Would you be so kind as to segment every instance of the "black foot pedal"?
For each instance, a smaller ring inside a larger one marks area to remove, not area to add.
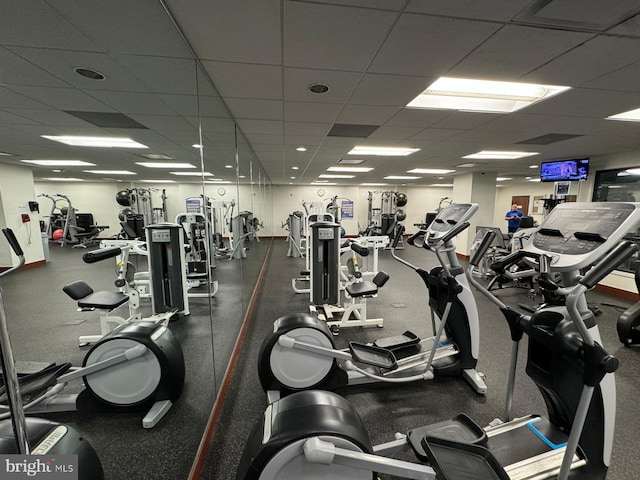
[[[397,368],[397,361],[395,355],[389,350],[370,345],[354,342],[350,342],[349,347],[351,353],[354,359],[358,362],[388,370],[392,370]]]
[[[411,331],[405,331],[403,334],[395,336],[382,338],[377,340],[372,343],[378,347],[383,348],[394,351],[399,350],[417,345],[421,339]]]

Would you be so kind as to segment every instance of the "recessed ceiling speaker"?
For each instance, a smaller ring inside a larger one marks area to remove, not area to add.
[[[319,83],[317,83],[309,86],[309,90],[311,93],[318,94],[322,94],[327,93],[330,89],[331,88],[327,85]]]
[[[101,81],[106,79],[105,75],[95,70],[87,68],[81,67],[74,68],[75,73],[88,79]]]

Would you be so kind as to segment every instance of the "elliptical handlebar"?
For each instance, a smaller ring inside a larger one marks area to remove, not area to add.
[[[440,239],[440,243],[446,243],[453,239],[456,236],[468,228],[471,224],[467,221],[457,224],[448,232]]]
[[[474,267],[478,266],[481,260],[485,255],[489,247],[490,247],[496,236],[495,231],[487,230],[484,235],[480,244],[471,259],[469,263]]]
[[[405,231],[405,229],[404,225],[400,224],[399,224],[396,229],[396,234],[394,238],[393,239],[391,246],[392,248],[396,248],[401,238]],[[410,237],[413,238],[413,237],[414,236]]]
[[[1,273],[0,274],[0,278],[8,275],[21,268],[25,264],[25,260],[24,253],[20,245],[17,240],[13,231],[9,228],[3,228],[2,231],[14,253],[18,256],[19,264]]]
[[[606,256],[593,267],[580,279],[579,283],[583,285],[588,289],[592,288],[624,261],[629,258],[640,249],[638,245],[628,240],[620,243],[605,255]]]

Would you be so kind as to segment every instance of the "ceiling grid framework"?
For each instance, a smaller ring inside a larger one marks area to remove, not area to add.
[[[271,182],[278,184],[310,184],[358,145],[420,148],[409,157],[360,157],[372,171],[357,173],[354,179],[336,179],[341,184],[384,182],[385,175],[401,175],[414,168],[454,169],[446,177],[477,170],[521,180],[536,173],[528,165],[545,161],[592,156],[596,165],[603,156],[640,150],[640,123],[605,120],[609,116],[640,107],[640,9],[635,2],[504,0],[438,2],[434,0],[260,0],[223,1],[165,0],[214,86],[196,93],[194,60],[159,2],[33,0],[28,11],[16,2],[4,1],[0,27],[0,149],[13,155],[0,157],[0,161],[17,164],[24,159],[78,159],[97,164],[96,168],[132,170],[141,179],[165,179],[168,174],[135,165],[137,151],[122,149],[91,149],[55,144],[41,135],[127,136],[149,147],[148,153],[164,154],[180,162],[199,162],[199,152],[191,146],[197,141],[197,104],[201,111],[207,166],[217,177],[230,174],[224,169],[225,159],[233,157],[233,126],[236,122]],[[444,76],[571,86],[570,90],[510,114],[408,109],[406,105],[437,79]],[[475,167],[459,168],[464,156],[483,150],[531,150],[539,154],[519,161],[485,160]],[[82,119],[101,114],[124,116],[147,128],[118,128],[118,123],[102,127]],[[372,127],[359,136],[335,136],[336,125]],[[76,67],[93,69],[106,75],[106,80],[94,81],[75,74]],[[308,87],[316,82],[330,87],[326,94],[313,94]],[[65,172],[81,178],[98,180],[75,166]],[[435,184],[434,176],[421,174],[415,185]],[[36,178],[53,176],[47,168],[36,168]],[[565,136],[555,141],[525,142],[554,135]]]

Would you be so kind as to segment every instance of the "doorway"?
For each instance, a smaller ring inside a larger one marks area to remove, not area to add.
[[[510,206],[508,207],[510,208],[511,205],[515,204],[517,205],[519,210],[526,216],[530,215],[529,208],[529,196],[512,196],[512,201]]]

